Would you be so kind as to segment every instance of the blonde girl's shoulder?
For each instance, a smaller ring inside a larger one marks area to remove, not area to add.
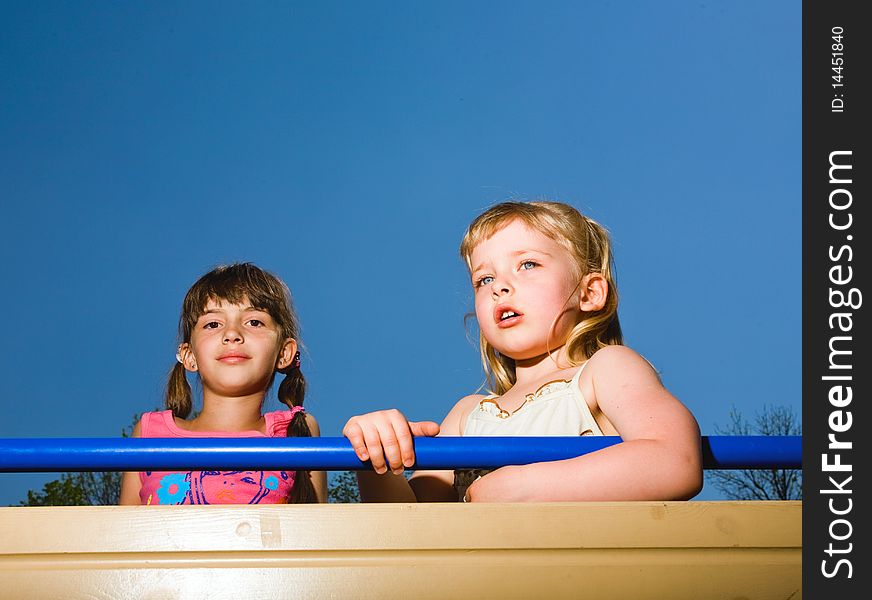
[[[471,394],[461,398],[448,413],[440,426],[442,435],[451,436],[458,436],[463,434],[463,428],[468,416],[479,404],[486,396],[482,394]]]
[[[462,414],[465,418],[473,410],[477,408],[482,400],[488,397],[486,394],[472,394],[463,397],[457,402],[455,406]]]
[[[456,404],[455,407],[467,408],[477,406],[480,401],[488,396],[484,394],[471,394],[461,398]]]
[[[628,346],[620,345],[609,345],[595,352],[588,361],[579,380],[579,385],[583,392],[591,387],[599,387],[597,383],[607,380],[618,381],[639,378],[647,379],[652,378],[659,380],[659,376],[653,365],[643,356]]]
[[[595,365],[610,366],[614,364],[618,364],[628,362],[632,363],[640,361],[650,366],[649,362],[637,352],[628,346],[615,344],[606,346],[594,353],[589,360],[590,366],[596,369]]]

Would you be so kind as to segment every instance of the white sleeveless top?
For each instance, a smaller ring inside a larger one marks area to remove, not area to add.
[[[594,418],[580,390],[579,380],[586,361],[570,380],[559,380],[548,382],[531,394],[527,395],[524,403],[511,414],[500,407],[497,396],[491,395],[480,401],[478,406],[467,416],[462,436],[561,436],[604,435]],[[465,499],[466,489],[478,478],[491,471],[482,469],[455,470],[454,486],[460,499]]]
[[[467,417],[462,436],[554,436],[603,435],[592,414],[580,390],[579,383],[580,376],[587,362],[585,362],[570,380],[557,380],[546,383],[533,393],[526,396],[525,403],[512,413],[507,412],[499,406],[498,397],[491,395],[480,401],[479,405]]]

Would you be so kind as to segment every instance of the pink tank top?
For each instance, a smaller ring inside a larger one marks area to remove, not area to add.
[[[294,484],[295,471],[203,471],[169,472],[146,471],[140,473],[141,487],[140,496],[142,505],[219,504],[271,504],[286,503]],[[197,432],[184,430],[176,424],[171,411],[143,413],[141,420],[141,438],[271,437],[285,437],[288,425],[295,414],[302,411],[302,406],[291,410],[270,412],[264,415],[266,436],[258,431],[228,432]]]

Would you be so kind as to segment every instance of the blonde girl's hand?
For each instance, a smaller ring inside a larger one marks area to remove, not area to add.
[[[343,435],[349,439],[356,454],[361,461],[370,460],[374,470],[380,474],[385,474],[389,468],[394,474],[401,474],[405,468],[411,467],[415,461],[413,438],[424,436],[431,437],[437,435],[440,429],[438,424],[431,421],[411,422],[397,409],[388,409],[356,416],[349,419],[342,431]]]

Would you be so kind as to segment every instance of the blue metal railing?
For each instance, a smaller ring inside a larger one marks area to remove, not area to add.
[[[237,470],[268,469],[355,470],[370,469],[369,463],[360,461],[345,437],[322,437],[318,438],[211,438],[189,439],[161,438],[0,438],[0,472]],[[416,469],[494,468],[511,464],[525,464],[571,458],[621,442],[618,436],[586,436],[582,437],[459,437],[419,438],[415,439]],[[801,436],[703,436],[703,460],[705,469],[741,469],[802,468],[802,451]]]

